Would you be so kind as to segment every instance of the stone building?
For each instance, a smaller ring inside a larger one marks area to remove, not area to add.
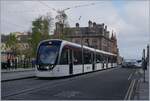
[[[8,61],[6,60],[15,58],[15,55],[12,51],[10,47],[6,47],[6,43],[9,38],[9,35],[1,35],[1,61],[3,62],[4,61]],[[30,48],[29,47],[28,41],[31,36],[31,34],[29,33],[25,33],[15,32],[13,33],[17,39],[18,43],[17,42],[20,51],[22,51]]]
[[[107,30],[107,26],[103,24],[105,23],[99,24],[94,23],[96,22],[89,21],[87,27],[81,27],[80,28],[79,23],[78,24],[77,22],[75,27],[68,28],[72,31],[69,31],[69,33],[65,33],[65,34],[70,40],[71,41],[75,43],[81,44],[82,43],[87,46],[95,48],[101,50],[109,52],[116,54],[118,54],[117,42],[116,35],[112,32],[110,36],[110,32]],[[58,35],[61,34],[62,30],[61,25],[59,27],[59,23],[56,23],[56,27],[54,35]],[[59,30],[60,28],[61,30]]]

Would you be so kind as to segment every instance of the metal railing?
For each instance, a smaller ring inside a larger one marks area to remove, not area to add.
[[[19,61],[13,60],[9,60],[5,62],[1,62],[1,69],[11,69],[24,68],[34,68],[35,66],[36,65],[32,62],[34,61],[29,58],[24,58],[26,59],[18,60]]]

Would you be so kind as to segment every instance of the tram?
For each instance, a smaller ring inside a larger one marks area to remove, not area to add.
[[[82,46],[78,44],[70,42],[64,40],[56,39],[52,39],[48,40],[45,40],[40,42],[37,50],[36,63],[36,77],[60,77],[73,75],[80,74],[88,72],[97,71],[102,69],[111,68],[117,66],[117,56],[118,55],[114,54],[100,50],[99,50],[82,45],[84,46]]]

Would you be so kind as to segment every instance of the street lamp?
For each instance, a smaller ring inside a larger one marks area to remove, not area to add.
[[[82,54],[82,72],[84,72],[84,58],[83,55],[84,57],[83,52],[83,33],[81,31],[81,42]]]
[[[82,30],[80,30],[81,34],[80,32],[81,36],[81,47],[82,51],[81,49],[82,53],[82,72],[84,72],[84,61],[83,48],[83,35]],[[81,15],[78,20],[79,20],[79,24],[80,23],[81,17]]]

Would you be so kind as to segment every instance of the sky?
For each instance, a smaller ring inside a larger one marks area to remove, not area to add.
[[[1,33],[8,34],[11,32],[22,32],[31,31],[32,20],[33,21],[34,20],[41,15],[46,15],[48,12],[54,19],[57,13],[51,8],[55,8],[57,10],[61,10],[70,7],[72,8],[64,12],[68,15],[68,21],[71,27],[74,27],[77,21],[80,25],[85,27],[88,26],[88,21],[90,20],[93,22],[100,23],[98,24],[103,23],[108,26],[108,30],[112,33],[112,29],[116,34],[118,41],[118,45],[119,51],[121,56],[128,59],[140,59],[142,55],[142,50],[147,47],[148,42],[150,45],[149,15],[150,1],[148,0],[115,0],[87,1],[35,1],[37,0],[31,1],[22,1],[24,0],[16,1],[12,1],[2,0],[1,3],[0,25],[0,29]],[[73,8],[75,6],[81,5],[85,5],[87,4],[88,6]],[[89,4],[94,3],[94,6]],[[79,20],[80,15],[81,19]]]

